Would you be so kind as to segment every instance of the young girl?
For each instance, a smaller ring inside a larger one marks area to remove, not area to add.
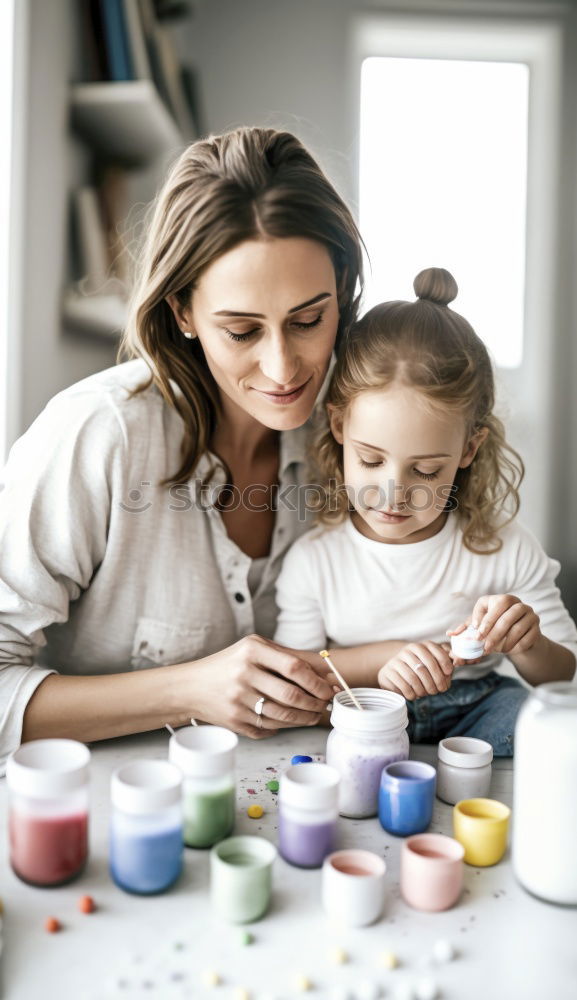
[[[528,685],[574,677],[577,631],[554,583],[560,566],[545,555],[535,537],[515,519],[519,504],[518,486],[524,473],[521,459],[505,441],[503,426],[494,413],[494,376],[486,348],[465,319],[446,307],[458,293],[455,279],[444,269],[429,268],[415,278],[416,303],[393,301],[376,306],[351,330],[333,373],[326,404],[331,426],[321,433],[316,456],[321,479],[320,526],[300,539],[287,554],[276,589],[280,615],[275,640],[296,648],[321,650],[329,641],[339,647],[382,642],[384,665],[360,678],[354,662],[347,676],[346,661],[340,660],[349,683],[371,683],[402,694],[409,702],[410,736],[414,742],[434,742],[448,735],[471,735],[490,741],[496,755],[512,755],[514,723],[527,689],[518,680],[495,671],[507,658]],[[462,630],[471,623],[484,641],[484,656],[472,663],[453,657],[447,637]]]

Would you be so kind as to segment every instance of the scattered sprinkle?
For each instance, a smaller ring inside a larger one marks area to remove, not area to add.
[[[355,992],[358,1000],[377,1000],[380,995],[380,987],[376,982],[369,980],[362,980],[358,985]]]
[[[390,970],[397,968],[399,964],[399,960],[397,955],[391,951],[383,951],[380,956],[380,964],[386,968]]]
[[[262,817],[264,811],[262,806],[258,804],[254,804],[247,808],[247,812],[248,816],[252,819],[258,819]]]
[[[266,786],[271,792],[276,793],[279,791],[279,781],[277,780],[270,780],[267,784]]]
[[[184,950],[185,946],[184,942],[180,941],[176,941],[174,944],[174,950],[176,951],[180,951]]]
[[[241,946],[247,946],[253,943],[254,939],[252,934],[248,931],[244,930],[239,930],[238,941]]]
[[[416,982],[415,987],[415,992],[416,1000],[436,1000],[439,995],[439,989],[436,981],[431,977],[423,977]]]
[[[48,917],[45,921],[44,927],[47,933],[55,933],[61,930],[61,925],[59,921],[54,917]]]
[[[330,1000],[351,1000],[351,994],[350,990],[343,986],[336,986],[331,989],[329,994]]]
[[[291,765],[297,765],[299,764],[313,762],[313,757],[306,755],[294,755],[291,760]]]
[[[247,793],[251,795],[256,795],[257,793],[255,789],[251,788],[249,788],[248,790],[247,788]]]
[[[410,982],[402,981],[400,983],[396,984],[393,993],[393,1000],[415,1000],[415,994]]]
[[[213,987],[217,986],[220,982],[220,975],[215,970],[207,969],[202,974],[202,981],[205,986],[209,987]]]
[[[89,895],[85,895],[80,898],[78,902],[78,908],[82,913],[87,914],[94,912],[95,908],[95,903],[93,898]]]
[[[271,766],[267,766],[266,769],[267,770],[272,772],[276,774],[277,770],[276,768]]]
[[[433,956],[436,962],[442,964],[450,962],[455,958],[455,950],[451,942],[446,939],[438,939],[433,946]]]
[[[310,979],[306,976],[301,974],[295,978],[295,989],[300,992],[309,992],[312,988],[312,983]]]
[[[331,959],[334,964],[342,965],[347,963],[349,958],[348,954],[343,948],[337,947],[332,950],[330,954]]]

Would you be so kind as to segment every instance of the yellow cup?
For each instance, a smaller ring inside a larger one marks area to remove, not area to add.
[[[493,865],[500,861],[506,849],[509,821],[511,810],[504,804],[495,800],[483,798],[460,800],[453,808],[453,826],[455,839],[461,843],[465,850],[464,860],[467,864],[480,867]]]

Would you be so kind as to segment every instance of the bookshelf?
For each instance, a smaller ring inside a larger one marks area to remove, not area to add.
[[[77,84],[72,86],[70,99],[72,127],[101,156],[122,162],[129,166],[146,166],[157,157],[178,147],[185,141],[175,121],[150,79],[122,82],[108,82]]]
[[[89,77],[69,85],[69,127],[88,154],[85,183],[74,189],[72,205],[75,241],[72,259],[77,281],[70,280],[62,293],[61,314],[64,327],[115,342],[125,326],[129,277],[129,257],[123,235],[125,222],[135,208],[142,211],[153,196],[169,159],[195,138],[194,112],[182,78],[193,71],[179,65],[174,44],[159,12],[168,8],[157,0],[82,0],[83,74]]]
[[[62,314],[65,325],[69,328],[77,329],[90,334],[116,341],[123,330],[126,318],[126,302],[119,294],[83,294],[69,287],[64,293],[62,301]]]

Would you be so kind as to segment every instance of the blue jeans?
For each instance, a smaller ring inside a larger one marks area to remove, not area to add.
[[[409,718],[408,738],[414,743],[436,743],[443,738],[453,736],[468,736],[485,740],[493,746],[494,756],[509,757],[514,755],[514,729],[518,713],[529,692],[515,679],[492,672],[476,680],[455,680],[448,691],[423,697],[407,703]]]

